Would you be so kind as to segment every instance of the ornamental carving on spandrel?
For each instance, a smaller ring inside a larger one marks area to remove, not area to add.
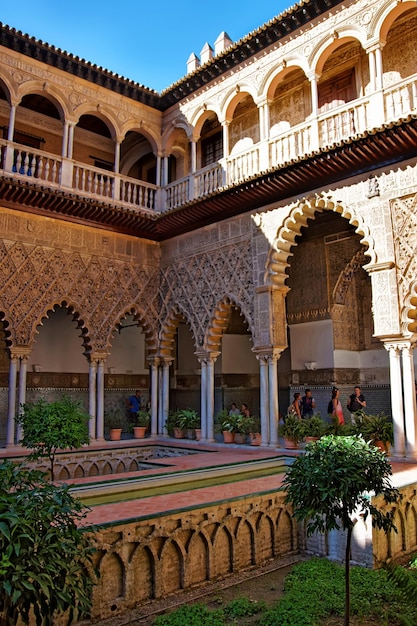
[[[158,270],[154,268],[141,267],[140,282],[132,265],[122,261],[111,261],[94,257],[82,257],[76,253],[15,244],[7,252],[3,241],[0,249],[3,253],[3,258],[0,262],[0,275],[1,279],[0,299],[8,311],[16,340],[23,345],[31,345],[37,330],[37,326],[55,304],[59,305],[64,301],[73,305],[88,327],[91,342],[96,349],[107,349],[109,338],[109,330],[114,324],[114,318],[118,311],[125,310],[139,300],[149,324],[156,319],[156,300],[157,292],[149,287],[149,277]],[[131,294],[126,279],[130,274],[131,283],[135,285],[134,294]]]
[[[160,300],[161,304],[160,321],[162,328],[174,305],[178,304],[182,310],[186,310],[186,316],[189,320],[193,320],[193,325],[196,329],[196,337],[201,333],[205,336],[211,320],[214,307],[228,294],[242,310],[248,323],[249,329],[253,332],[254,322],[253,273],[250,252],[250,241],[246,241],[213,250],[211,254],[206,252],[187,259],[178,259],[176,263],[161,269]]]
[[[406,301],[410,296],[410,285],[416,280],[417,272],[417,195],[412,195],[407,197],[394,199],[391,203],[391,208],[393,215],[393,222],[394,242],[396,258],[397,274],[397,279],[401,302],[401,310],[406,305]]]

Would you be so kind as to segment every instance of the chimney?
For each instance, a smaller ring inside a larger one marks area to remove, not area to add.
[[[233,42],[225,31],[222,31],[216,40],[214,44],[215,48],[215,56],[219,55],[220,54],[233,44]]]
[[[201,51],[200,55],[201,57],[201,63],[202,65],[208,62],[209,61],[213,58],[213,48],[207,43],[206,43]]]
[[[198,57],[197,57],[195,53],[191,53],[187,61],[187,74],[189,74],[196,70],[200,65],[200,61]]]

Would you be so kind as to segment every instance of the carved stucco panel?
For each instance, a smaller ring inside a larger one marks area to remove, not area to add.
[[[390,336],[399,334],[400,330],[396,275],[396,270],[394,268],[371,272],[372,292],[372,304],[374,323],[374,334],[377,336]]]
[[[79,253],[17,243],[7,248],[5,241],[0,241],[0,302],[10,326],[14,343],[21,345],[32,345],[37,326],[41,320],[55,305],[66,301],[81,317],[88,330],[91,343],[95,350],[107,350],[109,343],[109,333],[121,314],[134,306],[141,314],[149,326],[156,325],[157,267],[141,267],[139,273],[132,263],[91,256],[81,256]]]
[[[162,327],[172,310],[176,307],[184,313],[193,330],[195,342],[201,342],[201,338],[205,337],[216,306],[227,295],[239,305],[252,333],[254,332],[254,317],[253,276],[250,241],[245,241],[218,248],[210,253],[206,252],[187,258],[176,259],[170,266],[161,268],[161,284],[160,293],[161,309],[160,314]]]
[[[408,301],[411,295],[410,290],[412,284],[416,282],[417,276],[417,196],[413,194],[402,198],[396,198],[391,202],[393,225],[393,229],[395,241],[395,249],[397,272],[397,278],[402,318],[405,331],[407,325],[406,310],[408,307]]]

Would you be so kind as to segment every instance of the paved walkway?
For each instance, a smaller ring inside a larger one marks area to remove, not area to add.
[[[199,450],[197,454],[157,459],[152,459],[152,464],[157,463],[161,467],[122,474],[113,474],[100,477],[76,479],[71,481],[74,485],[97,484],[124,479],[132,479],[189,472],[191,478],[193,470],[205,468],[214,469],[235,464],[249,464],[249,469],[242,479],[237,473],[233,479],[233,471],[225,483],[193,488],[187,483],[182,486],[179,480],[174,492],[147,496],[124,500],[122,494],[120,501],[93,506],[86,517],[86,524],[103,524],[127,521],[182,509],[193,508],[206,504],[224,501],[233,498],[241,498],[253,494],[275,491],[281,486],[284,475],[278,468],[272,469],[268,475],[250,477],[250,462],[266,459],[290,458],[299,453],[282,449],[216,444],[194,443],[169,439],[146,440],[140,443],[134,440],[127,440],[117,443],[106,442],[96,446],[102,449],[109,449],[121,446],[177,445],[182,448],[188,447]],[[397,487],[417,482],[417,463],[393,461],[393,482]],[[22,450],[1,450],[1,456],[16,457]]]

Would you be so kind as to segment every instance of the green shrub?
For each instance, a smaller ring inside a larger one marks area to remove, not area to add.
[[[158,617],[153,621],[153,626],[225,626],[222,610],[209,610],[204,604],[198,603],[196,604],[188,605],[184,605],[172,612]]]

